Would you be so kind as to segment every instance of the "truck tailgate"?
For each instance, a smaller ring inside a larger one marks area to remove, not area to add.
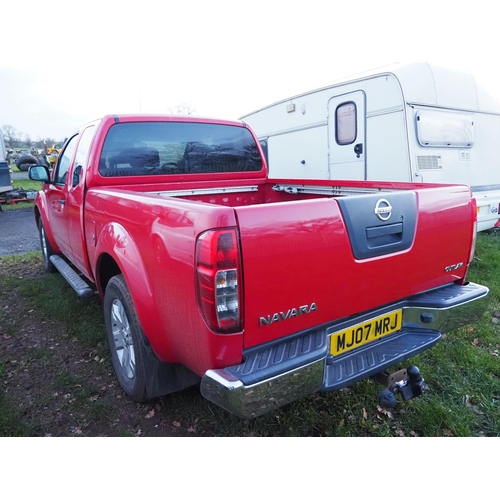
[[[406,191],[397,191],[346,197],[313,199],[236,208],[240,234],[243,263],[244,307],[244,347],[248,348],[323,324],[371,310],[420,292],[432,289],[463,278],[468,265],[473,231],[473,214],[470,192],[466,186],[445,186]]]

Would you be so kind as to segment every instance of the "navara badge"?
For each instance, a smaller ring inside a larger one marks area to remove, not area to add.
[[[376,204],[375,207],[374,212],[378,218],[382,221],[386,221],[391,217],[392,211],[392,207],[389,202],[385,199],[379,199]]]

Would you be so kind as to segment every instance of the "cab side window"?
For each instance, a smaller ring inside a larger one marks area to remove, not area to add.
[[[58,184],[64,184],[66,180],[67,173],[71,164],[71,162],[76,145],[77,144],[78,134],[70,139],[61,155],[58,160],[55,173],[54,182]]]
[[[87,155],[95,130],[95,126],[93,125],[84,130],[82,134],[76,151],[75,160],[75,166],[73,172],[72,187],[77,186],[79,182],[81,173],[84,165],[83,165]]]

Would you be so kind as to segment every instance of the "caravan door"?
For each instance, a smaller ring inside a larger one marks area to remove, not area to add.
[[[365,154],[366,145],[365,136],[365,93],[361,91],[356,91],[331,98],[328,102],[328,123],[329,159],[329,179],[366,180]]]

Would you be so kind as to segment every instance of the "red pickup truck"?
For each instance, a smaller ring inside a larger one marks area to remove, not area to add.
[[[107,335],[114,369],[124,391],[137,402],[199,384],[203,397],[244,418],[253,417],[317,391],[334,391],[381,373],[436,344],[444,332],[477,320],[484,311],[488,289],[465,280],[474,253],[476,205],[467,186],[354,181],[302,180],[269,180],[260,145],[251,129],[242,122],[171,116],[109,115],[82,127],[68,139],[51,174],[45,165],[30,167],[30,178],[44,182],[36,198],[35,213],[46,270],[59,270],[82,298],[98,293],[103,302]],[[420,394],[425,384],[416,367],[385,377],[387,387],[380,400],[391,406],[399,393],[404,400]]]

